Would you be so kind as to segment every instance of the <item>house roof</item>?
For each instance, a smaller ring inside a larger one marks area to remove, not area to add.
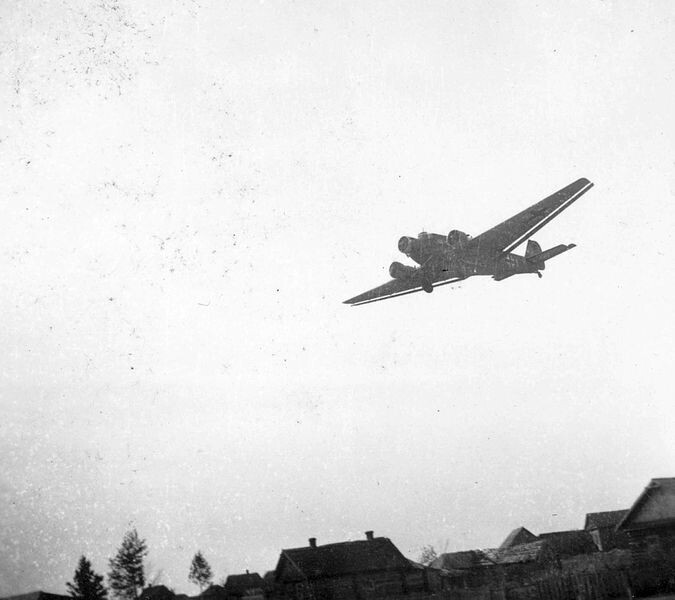
[[[144,589],[141,593],[139,600],[172,600],[175,598],[175,594],[167,587],[163,585],[158,585],[154,586],[150,586]]]
[[[468,570],[481,567],[490,567],[496,565],[506,565],[538,561],[542,559],[546,552],[545,542],[540,540],[524,543],[509,547],[466,551],[442,554],[436,560],[431,563],[432,567],[454,572]]]
[[[261,576],[257,573],[247,573],[249,572],[242,574],[229,575],[225,582],[225,590],[228,595],[233,595],[238,596],[245,595],[248,590],[264,589],[264,582]]]
[[[629,511],[626,508],[621,510],[617,510],[591,513],[586,514],[584,529],[587,530],[598,529],[608,527],[615,527]]]
[[[500,549],[507,548],[521,544],[533,542],[539,539],[535,535],[522,526],[513,530],[506,538],[499,547]]]
[[[459,570],[467,570],[479,565],[481,559],[479,551],[472,550],[468,551],[461,551],[449,553],[444,553],[438,556],[430,565],[432,568],[450,570],[450,571]]]
[[[617,530],[636,529],[658,522],[665,523],[675,522],[675,478],[652,478],[630,509],[617,526]],[[650,510],[650,506],[658,496],[665,499],[669,505],[665,513],[655,506]]]
[[[557,557],[562,558],[582,554],[588,554],[598,550],[589,532],[584,530],[570,530],[568,531],[552,532],[539,534],[539,538],[546,542],[547,546],[554,552]]]
[[[216,584],[212,584],[201,593],[199,597],[206,598],[226,598],[226,591],[224,587]]]
[[[362,540],[282,550],[276,570],[277,579],[283,576],[285,572],[294,573],[295,578],[302,579],[306,578],[310,579],[370,571],[403,569],[408,570],[414,568],[411,564],[388,538],[380,537],[374,537],[368,540]]]
[[[36,591],[32,592],[19,595],[5,597],[1,600],[67,600],[72,600],[71,596],[48,593],[43,591]]]
[[[482,551],[487,560],[495,564],[504,565],[532,562],[538,561],[543,557],[545,549],[545,542],[540,540],[524,543],[505,548],[490,549]]]

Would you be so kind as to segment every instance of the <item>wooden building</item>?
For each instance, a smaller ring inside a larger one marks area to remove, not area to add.
[[[315,538],[310,538],[308,546],[298,548],[282,550],[275,571],[273,596],[279,600],[366,600],[378,598],[387,598],[417,593],[428,593],[430,589],[428,573],[426,568],[407,559],[388,538],[374,536],[372,531],[367,531],[365,540],[352,541],[322,545],[317,545]]]
[[[139,600],[175,600],[176,594],[169,588],[163,585],[156,585],[154,586],[149,586],[143,589],[139,597]]]
[[[597,548],[590,533],[584,530],[569,530],[565,531],[551,532],[539,534],[538,538],[545,542],[550,552],[558,559],[562,559],[597,552]]]
[[[199,597],[204,600],[227,600],[227,595],[224,586],[216,584],[212,584],[202,592]]]
[[[638,565],[664,561],[675,565],[675,497],[675,478],[652,479],[619,523],[616,531],[628,535],[633,562]]]
[[[72,597],[68,595],[63,595],[50,593],[42,591],[36,591],[24,594],[5,597],[0,600],[72,600]]]
[[[623,549],[628,548],[628,536],[623,532],[617,532],[616,527],[628,512],[628,508],[623,510],[619,510],[590,513],[586,514],[584,526],[584,530],[590,534],[598,550],[604,552],[616,549]]]
[[[436,560],[431,563],[432,567],[444,570],[446,581],[446,587],[457,589],[502,589],[535,579],[557,565],[556,557],[544,541],[535,538],[535,541],[519,543],[509,546],[492,549],[475,550],[441,554]]]
[[[503,549],[513,547],[521,544],[533,542],[538,540],[537,536],[524,527],[522,526],[513,530],[502,543],[498,548]]]
[[[239,600],[243,599],[250,600],[262,600],[265,596],[265,584],[262,577],[257,573],[250,573],[247,571],[243,574],[229,575],[226,579],[224,587],[225,593],[227,600]]]

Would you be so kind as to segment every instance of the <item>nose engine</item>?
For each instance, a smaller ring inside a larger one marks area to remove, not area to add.
[[[414,267],[404,265],[398,262],[394,262],[390,265],[389,272],[390,276],[395,279],[409,279],[416,276],[418,270]]]
[[[419,239],[413,238],[406,236],[404,236],[399,239],[398,244],[398,249],[403,253],[409,256],[414,253],[419,249]]]

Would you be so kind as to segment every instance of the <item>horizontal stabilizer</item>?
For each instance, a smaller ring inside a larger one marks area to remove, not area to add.
[[[575,244],[570,244],[568,245],[562,244],[559,245],[540,253],[528,256],[526,254],[526,261],[533,263],[543,263],[560,254],[575,247]],[[528,248],[529,250],[529,243]]]

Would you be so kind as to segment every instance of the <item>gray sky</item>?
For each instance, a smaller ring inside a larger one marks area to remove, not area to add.
[[[391,538],[411,558],[427,543],[450,550],[495,546],[517,525],[537,532],[582,527],[585,512],[628,507],[650,477],[674,475],[672,379],[675,152],[674,84],[675,5],[668,2],[144,2],[27,0],[0,4],[2,223],[0,272],[3,356],[0,385],[0,596],[39,588],[63,593],[83,552],[101,573],[131,525],[149,542],[151,572],[178,591],[195,592],[187,581],[189,561],[200,548],[220,578],[237,571],[273,569],[280,548],[358,538],[368,529]],[[575,242],[579,248],[551,262],[542,280],[524,275],[497,284],[486,278],[357,309],[340,302],[386,280],[399,235],[458,229],[475,235],[583,175],[597,186],[536,237],[542,246]]]

